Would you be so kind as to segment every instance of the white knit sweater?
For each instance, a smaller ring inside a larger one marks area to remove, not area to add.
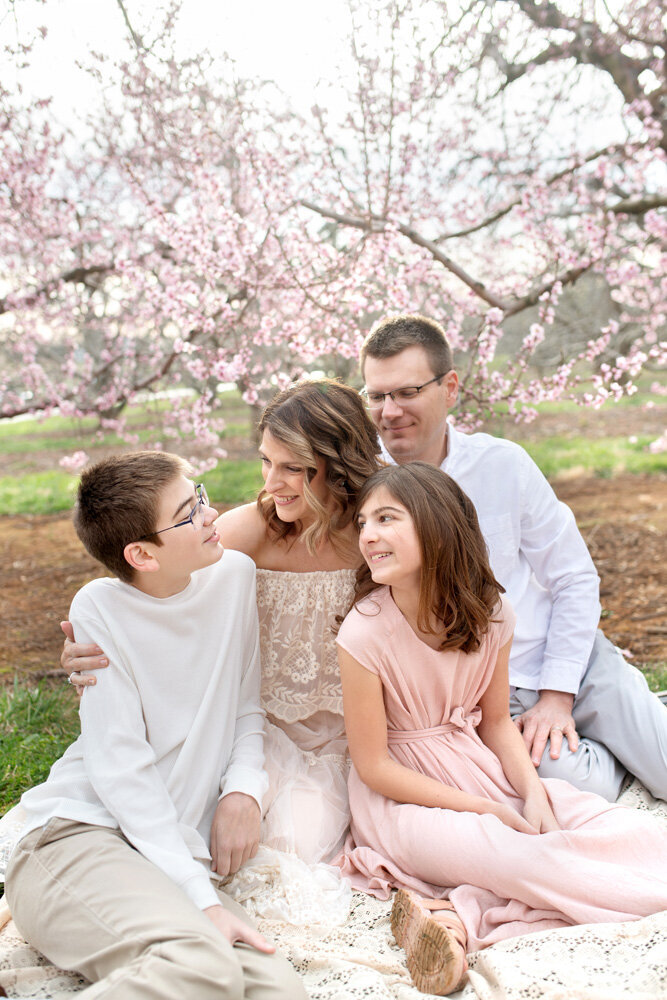
[[[201,909],[219,902],[208,876],[210,826],[220,796],[239,790],[254,797],[260,805],[268,783],[263,767],[263,715],[259,701],[260,672],[254,563],[241,553],[226,550],[219,562],[193,574],[190,584],[179,594],[161,600],[114,579],[98,579],[85,586],[73,600],[70,616],[78,642],[96,642],[110,658],[109,668],[97,672],[97,686],[86,688],[80,706],[81,735],[54,765],[46,782],[25,793],[21,801],[29,816],[24,834],[56,817],[120,829],[137,850],[166,872]]]

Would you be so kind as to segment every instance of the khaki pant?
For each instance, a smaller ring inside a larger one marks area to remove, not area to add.
[[[23,839],[11,856],[6,879],[6,893],[16,925],[28,941],[58,967],[82,974],[94,983],[80,997],[125,1000],[224,1000],[305,1000],[306,994],[297,974],[282,956],[265,954],[243,943],[232,946],[174,882],[130,846],[120,832],[56,818]],[[220,903],[250,924],[247,915],[234,901],[220,894]]]

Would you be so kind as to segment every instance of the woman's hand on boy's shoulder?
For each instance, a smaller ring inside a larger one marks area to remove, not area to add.
[[[62,621],[60,625],[65,637],[60,663],[70,682],[76,689],[77,693],[80,697],[85,687],[96,685],[96,676],[82,673],[82,671],[95,670],[108,666],[108,659],[100,647],[95,644],[75,643],[72,624],[68,621]]]

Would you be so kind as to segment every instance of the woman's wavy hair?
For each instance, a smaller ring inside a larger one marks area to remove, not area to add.
[[[477,651],[499,606],[500,596],[504,589],[494,576],[489,564],[487,547],[481,532],[474,504],[452,478],[439,469],[424,462],[415,462],[382,468],[370,477],[359,492],[358,509],[382,486],[410,513],[421,548],[422,569],[420,582],[417,625],[422,632],[433,635],[445,633],[440,650],[459,649],[466,653]],[[369,568],[365,563],[357,573],[353,606],[380,586],[372,580]]]
[[[267,431],[288,448],[305,468],[304,496],[316,519],[302,534],[309,551],[313,554],[324,539],[328,539],[340,552],[346,548],[343,531],[353,520],[358,493],[366,479],[380,467],[380,449],[376,430],[367,413],[361,398],[356,391],[336,380],[322,379],[300,381],[279,392],[267,406],[258,425],[260,435]],[[301,528],[296,524],[281,521],[277,515],[273,498],[262,489],[256,501],[272,535],[278,539],[298,534]],[[317,471],[317,458],[324,459],[325,477],[331,500],[325,507],[310,489],[310,483]]]

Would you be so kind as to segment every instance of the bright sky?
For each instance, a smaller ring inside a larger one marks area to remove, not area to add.
[[[272,79],[298,103],[312,104],[313,88],[319,78],[337,79],[337,66],[347,59],[346,30],[349,18],[344,0],[229,0],[184,0],[177,34],[182,54],[191,54],[206,48],[214,54],[229,53],[237,63],[239,75]],[[48,0],[44,5],[31,0],[0,0],[0,40],[11,43],[27,40],[38,26],[44,25],[48,30],[47,39],[36,48],[31,87],[42,95],[51,94],[55,100],[58,117],[69,120],[76,106],[85,101],[91,84],[83,82],[75,61],[85,61],[87,52],[94,50],[112,55],[122,53],[126,28],[117,0]],[[125,0],[125,5],[134,28],[140,35],[162,6],[161,0]]]
[[[336,104],[335,84],[341,79],[341,69],[350,70],[349,28],[350,18],[346,0],[184,0],[176,34],[179,55],[194,55],[206,48],[215,56],[227,52],[236,62],[239,76],[274,80],[299,110],[306,111],[318,100],[315,90],[318,80],[324,79],[335,83],[325,98],[329,110]],[[55,117],[76,130],[76,121],[92,109],[96,94],[90,79],[77,67],[77,62],[86,62],[91,49],[113,57],[127,54],[125,21],[117,0],[0,0],[0,45],[31,40],[40,26],[47,27],[47,38],[37,43],[27,81],[34,96],[52,96]],[[149,40],[154,34],[150,24],[159,23],[164,0],[123,0],[134,29]],[[618,137],[617,97],[609,100],[609,121],[597,117],[594,126],[598,144]],[[590,73],[586,78],[589,99],[610,89],[600,74]],[[528,81],[515,87],[514,100],[521,107],[531,108],[531,85]],[[16,69],[10,60],[3,67],[3,82],[11,89],[19,80]],[[555,110],[551,132],[560,134]],[[614,7],[621,0],[606,0]],[[565,122],[563,132],[572,126]]]

